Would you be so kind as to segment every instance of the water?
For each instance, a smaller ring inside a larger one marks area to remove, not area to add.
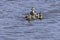
[[[0,40],[60,40],[60,0],[0,0]],[[32,7],[35,7],[37,12],[40,12],[41,11],[43,15],[44,19],[40,20],[36,20],[30,22],[32,23],[28,23],[24,18],[25,15],[23,14],[28,13],[30,12]]]

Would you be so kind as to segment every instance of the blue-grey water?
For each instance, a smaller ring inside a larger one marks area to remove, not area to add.
[[[60,40],[60,0],[0,0],[0,40]],[[42,12],[44,18],[41,20],[36,20],[32,21],[29,23],[25,20],[24,15],[25,17],[25,13],[29,13],[30,12],[32,7],[35,7],[37,12]]]

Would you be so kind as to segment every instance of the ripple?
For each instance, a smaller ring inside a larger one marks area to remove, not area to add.
[[[3,11],[0,11],[0,15],[3,14]]]
[[[11,29],[15,29],[12,27],[5,27],[2,29],[8,29],[6,30]]]
[[[15,0],[5,0],[8,1],[17,1]]]
[[[50,13],[60,13],[60,9],[55,9],[50,11],[48,12]]]
[[[48,23],[49,24],[53,24],[58,22],[55,21],[51,21],[46,23]]]

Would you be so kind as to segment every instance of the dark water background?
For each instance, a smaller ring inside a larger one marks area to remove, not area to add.
[[[0,40],[60,40],[60,0],[0,0]],[[37,20],[33,21],[30,23],[29,23],[22,17],[26,16],[24,14],[31,11],[31,8],[32,6],[35,7],[37,12],[40,12],[41,11],[44,17],[44,19],[42,20]]]

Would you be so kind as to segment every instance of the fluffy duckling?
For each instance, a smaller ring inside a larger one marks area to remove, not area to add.
[[[28,15],[24,18],[26,18],[26,20],[31,21],[31,20],[35,20],[36,19],[35,15]]]
[[[28,15],[24,18],[26,18],[26,20],[31,21],[31,15]]]
[[[35,8],[33,6],[31,10],[32,10],[30,13],[30,15],[36,15]]]
[[[41,13],[38,13],[36,16],[37,19],[42,19],[43,18]]]
[[[25,17],[27,21],[28,19],[28,21],[36,19],[36,15],[35,8],[33,6],[32,9],[30,10],[32,10],[29,15],[28,15]]]

